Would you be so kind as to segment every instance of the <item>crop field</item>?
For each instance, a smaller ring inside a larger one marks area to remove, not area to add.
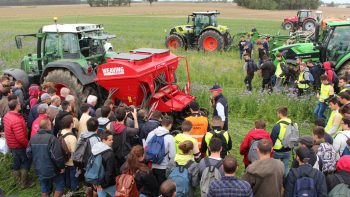
[[[286,34],[280,27],[283,17],[289,15],[295,15],[297,11],[253,11],[237,7],[231,4],[199,4],[191,3],[181,4],[167,3],[150,5],[143,3],[138,3],[128,7],[104,8],[91,8],[85,5],[61,6],[0,7],[0,69],[20,66],[21,57],[29,53],[35,53],[36,41],[31,39],[23,40],[23,49],[19,50],[15,48],[14,35],[19,34],[35,33],[43,25],[52,24],[54,15],[58,17],[58,23],[91,23],[104,24],[105,31],[117,35],[111,42],[117,52],[124,52],[141,47],[164,48],[165,37],[171,27],[187,23],[187,15],[194,11],[218,10],[223,14],[219,16],[219,24],[226,25],[230,28],[231,34],[248,31],[255,26],[260,33],[274,35],[278,32]],[[244,169],[242,158],[239,154],[239,146],[246,133],[254,127],[254,120],[262,118],[268,122],[268,128],[269,132],[277,119],[275,109],[279,106],[287,106],[290,111],[290,117],[298,123],[303,134],[310,134],[313,120],[312,112],[316,101],[313,96],[300,99],[291,98],[285,95],[277,94],[260,94],[261,77],[256,73],[254,80],[254,92],[250,95],[243,94],[245,90],[244,81],[243,62],[239,60],[238,51],[234,49],[229,51],[220,53],[204,53],[192,50],[187,51],[179,50],[173,52],[178,55],[188,57],[192,86],[192,94],[196,96],[198,100],[203,107],[209,108],[209,87],[218,82],[223,88],[224,94],[229,102],[229,129],[233,142],[233,149],[230,153],[237,157],[241,165],[238,173],[239,177]],[[11,160],[9,156],[0,156],[0,188],[4,189],[7,196],[18,196],[22,197],[39,196],[39,186],[38,181],[35,187],[25,190],[13,187],[14,181],[10,173]],[[323,11],[332,16],[343,16],[349,13],[350,9],[323,8]],[[181,63],[177,72],[178,80],[183,87],[186,82],[185,64]],[[33,171],[32,178],[36,177]]]

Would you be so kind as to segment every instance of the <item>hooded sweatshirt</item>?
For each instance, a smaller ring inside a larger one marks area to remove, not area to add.
[[[337,177],[338,176],[339,176],[345,181],[343,182],[349,186],[350,186],[350,156],[346,155],[347,156],[342,156],[338,161],[336,165],[336,172],[327,176],[326,179],[328,191],[329,193],[336,185],[340,184],[340,182]]]
[[[105,173],[105,177],[102,183],[101,184],[102,188],[105,188],[110,186],[115,185],[116,170],[115,165],[116,165],[113,152],[111,148],[106,144],[102,142],[96,142],[98,143],[94,144],[91,151],[94,156],[101,154],[103,160],[102,163],[104,165]]]
[[[174,160],[176,152],[175,147],[175,141],[173,136],[171,134],[170,136],[169,130],[163,127],[159,127],[149,133],[146,140],[146,144],[148,144],[151,140],[154,135],[159,136],[160,136],[165,135],[164,137],[164,139],[165,153],[167,154],[161,164],[152,164],[152,168],[159,169],[166,169],[174,164]],[[164,134],[169,134],[167,135]]]
[[[281,189],[283,185],[284,169],[284,165],[280,160],[276,160],[272,158],[267,158],[269,159],[259,160],[254,162],[248,166],[245,173],[241,179],[245,180],[250,183],[255,197],[261,197],[272,196],[277,197],[281,196]]]

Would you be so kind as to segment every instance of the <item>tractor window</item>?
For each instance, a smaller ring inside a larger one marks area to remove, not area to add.
[[[57,53],[58,41],[57,34],[47,34],[46,38],[45,39],[45,54],[53,54]]]
[[[217,26],[217,19],[216,15],[212,15],[211,14],[210,19],[211,24],[209,25],[213,26]]]
[[[336,27],[336,28],[330,38],[327,48],[327,60],[330,61],[337,61],[345,55],[350,52],[350,35],[349,26],[343,26],[339,27]]]
[[[300,12],[299,15],[299,21],[303,22],[302,21],[304,20],[304,18],[308,17],[308,12]]]
[[[76,59],[80,58],[80,52],[78,39],[76,34],[68,33],[66,33],[62,35],[62,39],[63,57],[65,58],[72,59]]]

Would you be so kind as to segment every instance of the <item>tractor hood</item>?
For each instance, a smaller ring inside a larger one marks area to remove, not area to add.
[[[320,56],[319,51],[320,50],[314,48],[316,47],[312,44],[314,43],[296,43],[298,44],[287,45],[273,49],[273,54],[276,56],[278,53],[282,53],[286,61],[293,61],[297,58],[299,57],[305,60],[305,61],[308,60],[318,61]]]
[[[192,33],[193,31],[193,26],[191,25],[179,25],[181,26],[176,26],[173,28],[171,30],[170,34],[175,32],[182,35],[188,33]]]
[[[284,22],[290,22],[288,21],[293,22],[297,22],[298,21],[298,17],[296,16],[291,16],[293,17],[288,17],[284,18]]]
[[[214,28],[218,29],[221,33],[224,33],[228,31],[229,29],[227,26],[219,25],[218,26]]]

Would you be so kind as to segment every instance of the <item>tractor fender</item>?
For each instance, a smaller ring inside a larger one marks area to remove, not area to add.
[[[340,70],[343,65],[345,65],[349,60],[350,62],[350,53],[346,54],[345,56],[340,59],[340,62],[339,60],[335,66],[335,70],[337,71]]]
[[[44,81],[44,77],[51,71],[57,69],[66,69],[70,71],[79,81],[83,86],[94,82],[95,77],[96,79],[96,74],[97,73],[93,72],[89,75],[86,74],[82,67],[78,63],[72,62],[52,62],[47,64],[42,74],[40,79],[41,83]]]
[[[29,86],[29,81],[28,74],[23,70],[16,68],[9,68],[11,69],[7,69],[3,71],[3,75],[4,74],[11,76],[16,80],[20,80],[24,83],[23,84],[25,91]]]
[[[200,36],[200,35],[209,30],[212,30],[217,32],[221,35],[223,36],[223,34],[217,29],[213,27],[208,27],[204,29],[199,33],[199,38]]]
[[[186,39],[185,36],[176,32],[172,32],[172,33],[168,35],[176,35],[180,37],[184,43],[186,43]]]

